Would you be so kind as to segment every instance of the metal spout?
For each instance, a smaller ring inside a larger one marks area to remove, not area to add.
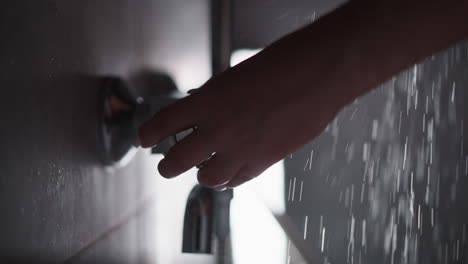
[[[186,204],[183,232],[183,237],[182,252],[187,253],[199,253],[212,254],[212,241],[213,223],[214,195],[213,190],[197,185],[191,191]]]

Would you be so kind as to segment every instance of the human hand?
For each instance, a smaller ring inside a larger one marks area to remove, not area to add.
[[[437,1],[422,5],[418,2],[401,1],[351,1],[306,27],[281,39],[251,59],[212,78],[195,93],[172,104],[160,111],[140,128],[140,139],[143,147],[150,147],[166,137],[190,128],[198,128],[173,147],[159,165],[160,174],[169,178],[177,176],[203,161],[213,153],[217,153],[199,170],[198,179],[202,185],[220,188],[237,186],[257,176],[267,168],[318,135],[343,106],[380,84],[392,76],[427,56],[467,37],[465,23],[467,1],[459,1],[444,5]],[[435,14],[446,22],[442,24],[433,18]],[[393,39],[406,41],[387,41]],[[425,31],[420,28],[432,28]],[[392,10],[390,17],[388,10]]]
[[[237,186],[256,177],[269,167],[319,134],[334,117],[339,109],[338,105],[332,103],[331,96],[319,89],[304,89],[299,82],[291,80],[288,71],[272,65],[271,61],[259,58],[254,58],[224,72],[210,80],[194,93],[161,110],[140,128],[140,139],[142,147],[151,147],[166,137],[196,126],[194,131],[171,148],[158,167],[161,175],[167,178],[175,177],[200,163],[214,152],[214,156],[205,163],[198,173],[198,180],[203,186],[220,188]]]

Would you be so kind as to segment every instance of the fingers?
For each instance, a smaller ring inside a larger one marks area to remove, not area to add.
[[[247,182],[255,178],[259,175],[260,175],[262,171],[257,170],[253,170],[248,164],[245,164],[245,165],[241,167],[239,171],[236,174],[225,186],[225,187],[230,188],[234,188]]]
[[[239,161],[234,158],[227,155],[223,155],[222,153],[217,153],[198,171],[198,180],[200,184],[206,187],[210,187],[214,188],[224,185],[230,181],[239,169]]]
[[[179,175],[190,169],[204,160],[210,155],[212,154],[214,147],[214,142],[209,140],[208,136],[202,131],[196,130],[180,141],[173,147],[169,151],[163,160],[159,164],[158,169],[162,177],[171,178]]]
[[[190,109],[192,98],[186,97],[163,109],[155,114],[150,120],[145,122],[139,129],[139,136],[142,147],[151,147],[158,143],[163,139],[169,136],[174,135],[179,132],[195,126],[194,122],[195,112],[194,108]]]

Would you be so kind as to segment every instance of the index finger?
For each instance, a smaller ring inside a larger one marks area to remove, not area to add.
[[[157,112],[152,118],[139,127],[139,136],[142,147],[151,147],[158,143],[163,139],[169,136],[174,135],[182,131],[196,126],[195,122],[196,110],[193,106],[192,98],[189,96],[179,100]]]

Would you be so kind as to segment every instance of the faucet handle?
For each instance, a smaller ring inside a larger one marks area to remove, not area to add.
[[[165,155],[176,143],[180,141],[194,131],[195,128],[190,128],[180,132],[173,136],[168,137],[162,141],[157,145],[151,149],[151,154],[161,154]],[[153,114],[154,114],[165,106],[170,104],[174,102],[178,99],[182,97],[179,92],[176,94],[172,94],[168,96],[164,97],[159,96],[154,98],[150,98],[148,110]],[[191,94],[198,89],[191,89],[186,93]]]
[[[169,136],[171,137],[168,137],[155,146],[151,148],[151,153],[154,154],[161,154],[165,155],[176,143],[177,142],[174,136]]]
[[[165,155],[175,144],[193,132],[193,128],[192,130],[191,128],[176,134],[175,136],[170,136],[161,141],[160,143],[155,146],[151,148],[151,153],[154,154],[161,154]]]
[[[97,138],[99,146],[100,157],[104,165],[112,165],[124,166],[134,155],[139,145],[137,134],[138,128],[147,120],[164,107],[172,103],[185,96],[177,88],[174,81],[166,74],[160,73],[147,73],[132,81],[133,85],[119,77],[113,76],[108,76],[103,78],[102,87],[99,91],[97,114],[99,121],[97,128]],[[194,130],[190,129],[169,137],[152,149],[152,153],[159,153],[164,154],[179,141],[192,132]],[[129,106],[130,110],[120,113],[116,116],[112,116],[110,107],[112,98],[115,97]],[[197,89],[193,89],[190,93]]]

